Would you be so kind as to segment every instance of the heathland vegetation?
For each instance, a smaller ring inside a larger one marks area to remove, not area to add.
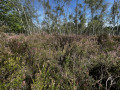
[[[120,28],[120,0],[114,0],[111,4],[104,0],[0,0],[0,90],[120,90]]]
[[[17,90],[21,89],[24,90],[55,90],[99,90],[97,89],[104,90],[119,90],[120,88],[120,46],[119,41],[120,43],[120,37],[115,37],[110,37],[105,35],[97,36],[91,36],[61,35],[35,34],[27,36],[23,35],[16,35],[0,34],[0,89],[3,90],[12,90],[10,89]]]

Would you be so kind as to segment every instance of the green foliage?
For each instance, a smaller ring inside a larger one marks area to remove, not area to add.
[[[0,13],[1,13],[0,16],[1,17],[0,20],[1,24],[0,22],[0,27],[5,25],[5,26],[9,27],[3,32],[16,33],[23,33],[28,32],[25,30],[35,27],[35,24],[34,26],[32,19],[36,17],[34,8],[32,8],[31,3],[28,3],[29,1],[24,2],[24,4],[23,6],[22,4],[23,2],[20,0],[3,0],[1,1],[0,2],[0,8],[1,6]]]
[[[86,30],[88,31],[85,31],[89,34],[92,34],[93,32],[93,28],[91,27],[94,27],[94,33],[98,35],[102,33],[104,33],[104,32],[101,28],[103,27],[103,23],[101,21],[97,20],[92,20],[89,24],[88,22],[88,27],[86,28],[90,28]]]
[[[9,58],[5,58],[6,60],[1,62],[1,66],[0,67],[1,67],[0,71],[1,73],[0,74],[2,78],[2,80],[0,82],[4,85],[0,87],[0,88],[4,90],[3,88],[9,89],[8,88],[10,89],[11,88],[12,89],[13,88],[17,88],[15,89],[20,88],[20,86],[22,82],[22,77],[21,79],[23,72],[22,74],[21,67],[19,64],[19,61],[20,59],[16,57],[17,58],[10,57],[9,55]],[[3,62],[3,66],[2,64]]]

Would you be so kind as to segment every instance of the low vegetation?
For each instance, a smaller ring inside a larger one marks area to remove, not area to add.
[[[35,34],[27,36],[23,35],[16,35],[1,33],[0,36],[0,90],[120,90],[120,47],[119,40],[120,42],[120,37],[115,37],[105,35],[95,36],[87,36],[65,35],[61,35]]]

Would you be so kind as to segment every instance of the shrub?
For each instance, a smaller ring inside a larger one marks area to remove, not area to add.
[[[3,34],[0,38],[0,71],[0,89],[4,90],[7,89],[23,89],[28,90],[33,89],[31,90],[42,89],[55,89],[59,90],[64,89],[68,89],[72,90],[74,89],[81,90],[85,90],[89,89],[91,90],[98,89],[102,90],[106,89],[113,90],[119,90],[120,88],[119,86],[120,82],[120,73],[119,50],[117,50],[118,46],[118,41],[113,38],[115,37],[101,36],[96,37],[94,36],[81,36],[75,37],[77,36],[50,35],[46,34],[45,36],[37,34],[26,36],[23,35],[22,37],[17,36],[16,38],[7,39],[8,35]]]

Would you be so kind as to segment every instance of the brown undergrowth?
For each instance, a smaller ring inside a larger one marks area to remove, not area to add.
[[[28,90],[79,90],[119,90],[120,88],[120,48],[119,44],[120,38],[116,36],[112,37],[105,35],[95,36],[91,36],[61,35],[36,34],[32,35],[24,36],[26,35],[10,35],[2,33],[1,35],[0,33],[0,89],[3,90],[19,90],[23,89]]]

